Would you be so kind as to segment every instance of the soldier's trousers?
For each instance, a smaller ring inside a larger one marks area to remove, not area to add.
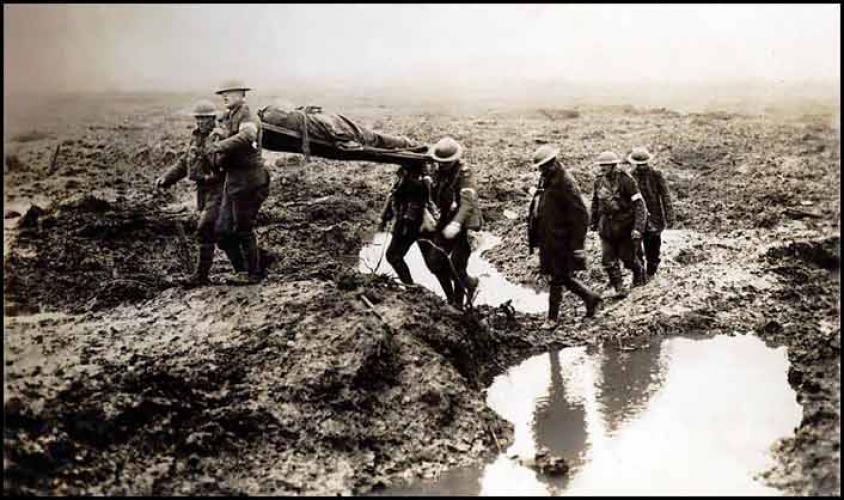
[[[594,301],[598,295],[580,281],[574,278],[570,272],[562,272],[552,275],[550,283],[549,303],[548,318],[554,320],[558,319],[559,309],[561,304],[563,288],[567,289],[582,299],[587,306],[590,300]]]
[[[468,260],[471,254],[471,247],[466,230],[463,230],[450,240],[446,239],[440,232],[432,233],[426,232],[421,235],[422,240],[430,240],[435,246],[426,241],[420,241],[419,245],[427,267],[437,278],[445,294],[448,303],[462,307],[465,295],[466,287],[471,285],[472,278],[468,276],[467,271]]]
[[[605,269],[612,284],[619,283],[623,280],[620,267],[618,263],[619,259],[625,267],[633,272],[635,276],[643,275],[644,269],[640,259],[639,252],[633,239],[628,236],[621,238],[607,238],[601,237],[602,260],[602,264]]]
[[[416,242],[419,237],[419,223],[404,223],[400,220],[397,224],[386,252],[386,257],[388,262],[393,268],[402,282],[406,284],[412,284],[414,283],[409,269],[404,259],[411,246]]]
[[[643,234],[642,245],[638,250],[640,260],[646,262],[646,270],[649,275],[653,275],[656,271],[660,263],[661,235],[661,231],[656,231],[652,232],[646,232]]]
[[[206,200],[199,216],[195,235],[197,243],[201,245],[206,244],[213,244],[218,241],[217,224],[217,220],[219,216],[222,199],[222,194],[211,196]]]
[[[269,191],[269,184],[234,196],[224,193],[216,225],[220,246],[226,253],[236,271],[246,271],[252,274],[258,274],[260,270],[260,253],[254,228],[261,205],[267,198]]]

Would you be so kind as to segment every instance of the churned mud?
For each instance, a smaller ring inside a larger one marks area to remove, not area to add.
[[[675,193],[679,225],[664,234],[664,264],[655,280],[622,301],[608,300],[598,319],[582,320],[583,306],[566,295],[560,328],[552,334],[538,331],[542,312],[491,297],[466,316],[449,312],[436,294],[424,288],[409,289],[361,265],[360,254],[375,238],[376,219],[395,166],[331,161],[264,152],[273,176],[271,194],[261,211],[258,233],[273,262],[265,283],[233,288],[223,283],[230,270],[221,252],[216,255],[211,287],[183,291],[175,282],[192,270],[194,217],[192,187],[184,181],[165,193],[153,193],[152,182],[177,155],[191,125],[189,96],[101,96],[45,103],[54,112],[18,114],[21,129],[5,138],[4,290],[5,302],[4,493],[172,494],[367,493],[486,463],[514,444],[514,420],[491,409],[483,390],[510,367],[553,349],[611,346],[626,352],[659,342],[658,336],[753,333],[773,349],[784,347],[789,364],[787,380],[803,413],[795,431],[776,443],[764,485],[792,494],[832,494],[840,492],[839,309],[839,132],[827,115],[783,118],[586,107],[574,118],[536,111],[436,114],[378,109],[362,115],[378,128],[427,141],[449,133],[466,145],[466,159],[476,172],[490,240],[475,238],[491,276],[545,297],[536,256],[528,257],[524,236],[529,189],[537,179],[527,160],[538,143],[559,145],[586,197],[595,176],[587,162],[603,148],[624,152],[637,143],[649,144]],[[609,296],[594,234],[587,241],[590,267],[582,278]]]

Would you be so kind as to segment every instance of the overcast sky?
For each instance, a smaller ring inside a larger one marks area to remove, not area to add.
[[[4,94],[24,89],[34,91],[141,90],[197,90],[211,88],[221,79],[235,75],[262,89],[313,82],[336,86],[369,88],[385,85],[447,86],[452,85],[485,86],[523,81],[622,82],[691,82],[756,79],[792,82],[808,79],[838,82],[840,73],[840,5],[233,5],[8,5],[4,5]]]

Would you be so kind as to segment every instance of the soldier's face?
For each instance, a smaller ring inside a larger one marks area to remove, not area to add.
[[[449,162],[436,162],[437,167],[438,171],[445,172],[447,172],[451,170],[457,162],[455,161],[451,161]]]
[[[235,106],[241,104],[245,101],[245,91],[241,90],[234,90],[232,91],[224,92],[220,94],[223,100],[226,107],[230,109]]]
[[[210,133],[213,129],[215,125],[215,117],[210,116],[208,117],[196,117],[196,125],[200,132],[204,134]]]
[[[600,167],[601,173],[602,175],[606,175],[611,173],[615,170],[616,166],[616,165],[612,163],[607,163],[609,164],[601,164]]]

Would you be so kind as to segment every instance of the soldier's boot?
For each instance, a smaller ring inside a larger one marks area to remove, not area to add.
[[[218,245],[224,252],[229,260],[233,268],[235,273],[240,273],[246,271],[245,259],[244,258],[241,246],[236,238],[228,236],[221,239]]]
[[[467,275],[466,278],[466,286],[467,302],[473,304],[477,293],[478,283],[479,285],[479,279],[475,277]]]
[[[549,293],[549,305],[547,317],[541,326],[541,329],[546,330],[550,330],[555,329],[558,323],[559,311],[562,299],[562,286],[558,285],[551,285]]]
[[[192,275],[185,280],[182,285],[186,288],[191,288],[210,284],[209,275],[213,260],[214,248],[214,244],[200,244],[198,247],[198,255],[195,269]]]
[[[647,265],[647,275],[649,281],[656,273],[659,266],[659,261],[655,261],[657,262],[648,262]]]
[[[569,289],[584,301],[586,308],[585,318],[590,318],[594,316],[603,299],[596,293],[587,287],[580,281],[570,277],[570,282]]]
[[[629,292],[624,284],[623,279],[620,268],[616,265],[605,268],[609,278],[611,286],[615,289],[617,298],[623,298],[627,296]]]
[[[240,236],[240,241],[245,259],[245,271],[239,272],[236,276],[230,283],[234,285],[247,285],[256,284],[262,281],[264,275],[261,273],[260,254],[255,233],[251,231]]]
[[[647,283],[646,274],[644,269],[641,263],[637,261],[634,261],[633,268],[633,287],[637,287],[645,285]]]

